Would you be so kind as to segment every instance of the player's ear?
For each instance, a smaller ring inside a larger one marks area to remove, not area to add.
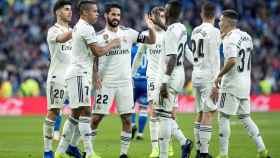
[[[104,16],[106,20],[108,16],[106,12],[104,15]]]

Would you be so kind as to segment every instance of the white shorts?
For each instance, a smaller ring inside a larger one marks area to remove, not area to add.
[[[212,84],[205,84],[197,87],[193,87],[193,89],[195,97],[195,104],[196,112],[208,112],[217,110],[217,106],[212,100],[210,97],[211,93],[213,87]]]
[[[219,107],[218,109],[219,111],[228,115],[239,115],[250,114],[250,98],[242,98],[242,99],[235,96],[229,93],[222,93],[219,102]]]
[[[105,114],[103,115],[109,114],[109,110],[112,104],[114,99],[115,99],[118,113],[121,115],[124,114],[128,114],[134,112],[134,105],[133,92],[133,88],[132,83],[128,83],[130,84],[116,87],[111,87],[107,85],[102,85],[102,87],[101,89],[96,91],[95,105],[92,111],[93,114]]]
[[[185,81],[185,77],[184,68],[182,67],[178,67],[180,68],[176,68],[172,74],[170,78],[169,83],[168,83],[170,87],[176,91],[177,93],[182,92],[184,85]]]
[[[48,109],[52,109],[56,108],[60,109],[63,108],[65,99],[67,96],[66,89],[64,84],[58,83],[54,81],[48,81],[46,85],[46,87],[47,103]]]
[[[91,104],[91,100],[90,98],[91,94],[91,90],[92,86],[89,77],[85,76],[81,76],[73,77],[69,79],[66,79],[67,90],[69,95],[70,108],[74,109],[83,106],[90,106]]]
[[[147,96],[148,102],[157,103],[159,99],[160,85],[158,82],[152,80],[148,80],[147,83]]]

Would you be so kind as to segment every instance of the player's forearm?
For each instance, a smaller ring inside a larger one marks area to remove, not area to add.
[[[174,54],[170,55],[169,54],[169,59],[167,65],[166,73],[165,74],[169,76],[170,76],[174,69],[176,64],[176,60],[177,56]]]
[[[230,58],[226,63],[224,67],[222,69],[218,76],[219,77],[223,77],[223,75],[224,75],[230,71],[236,63],[236,59],[234,58]]]
[[[150,44],[154,44],[156,41],[156,33],[154,28],[149,28],[149,35],[146,39],[144,43]]]
[[[56,41],[56,42],[60,43],[64,43],[71,39],[72,37],[72,31],[68,31],[70,32],[67,32],[61,35],[57,36]]]
[[[109,44],[103,47],[99,46],[96,44],[95,44],[90,47],[92,51],[93,54],[98,57],[102,56],[106,54],[108,53],[106,52],[108,52],[113,48],[113,44],[109,43]]]

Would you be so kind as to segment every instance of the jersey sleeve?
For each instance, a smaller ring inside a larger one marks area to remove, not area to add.
[[[95,31],[93,27],[89,25],[84,25],[81,29],[81,36],[86,42],[88,44],[96,43],[97,41],[97,37]]]
[[[169,30],[167,30],[164,37],[164,41],[165,51],[166,55],[170,55],[173,54],[177,55],[178,54],[177,49],[177,42],[178,40],[174,32],[173,32]]]
[[[54,28],[50,28],[47,35],[47,40],[48,42],[55,43],[57,38],[60,34],[62,34],[59,30]]]
[[[237,38],[236,36],[232,36],[227,40],[228,41],[224,43],[224,54],[225,58],[229,59],[227,58],[237,57],[238,55],[238,49]]]

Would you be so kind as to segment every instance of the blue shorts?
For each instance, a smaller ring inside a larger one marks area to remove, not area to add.
[[[145,79],[133,79],[134,81],[134,100],[135,104],[137,102],[142,106],[140,107],[146,108],[148,107],[147,92],[147,80]]]

